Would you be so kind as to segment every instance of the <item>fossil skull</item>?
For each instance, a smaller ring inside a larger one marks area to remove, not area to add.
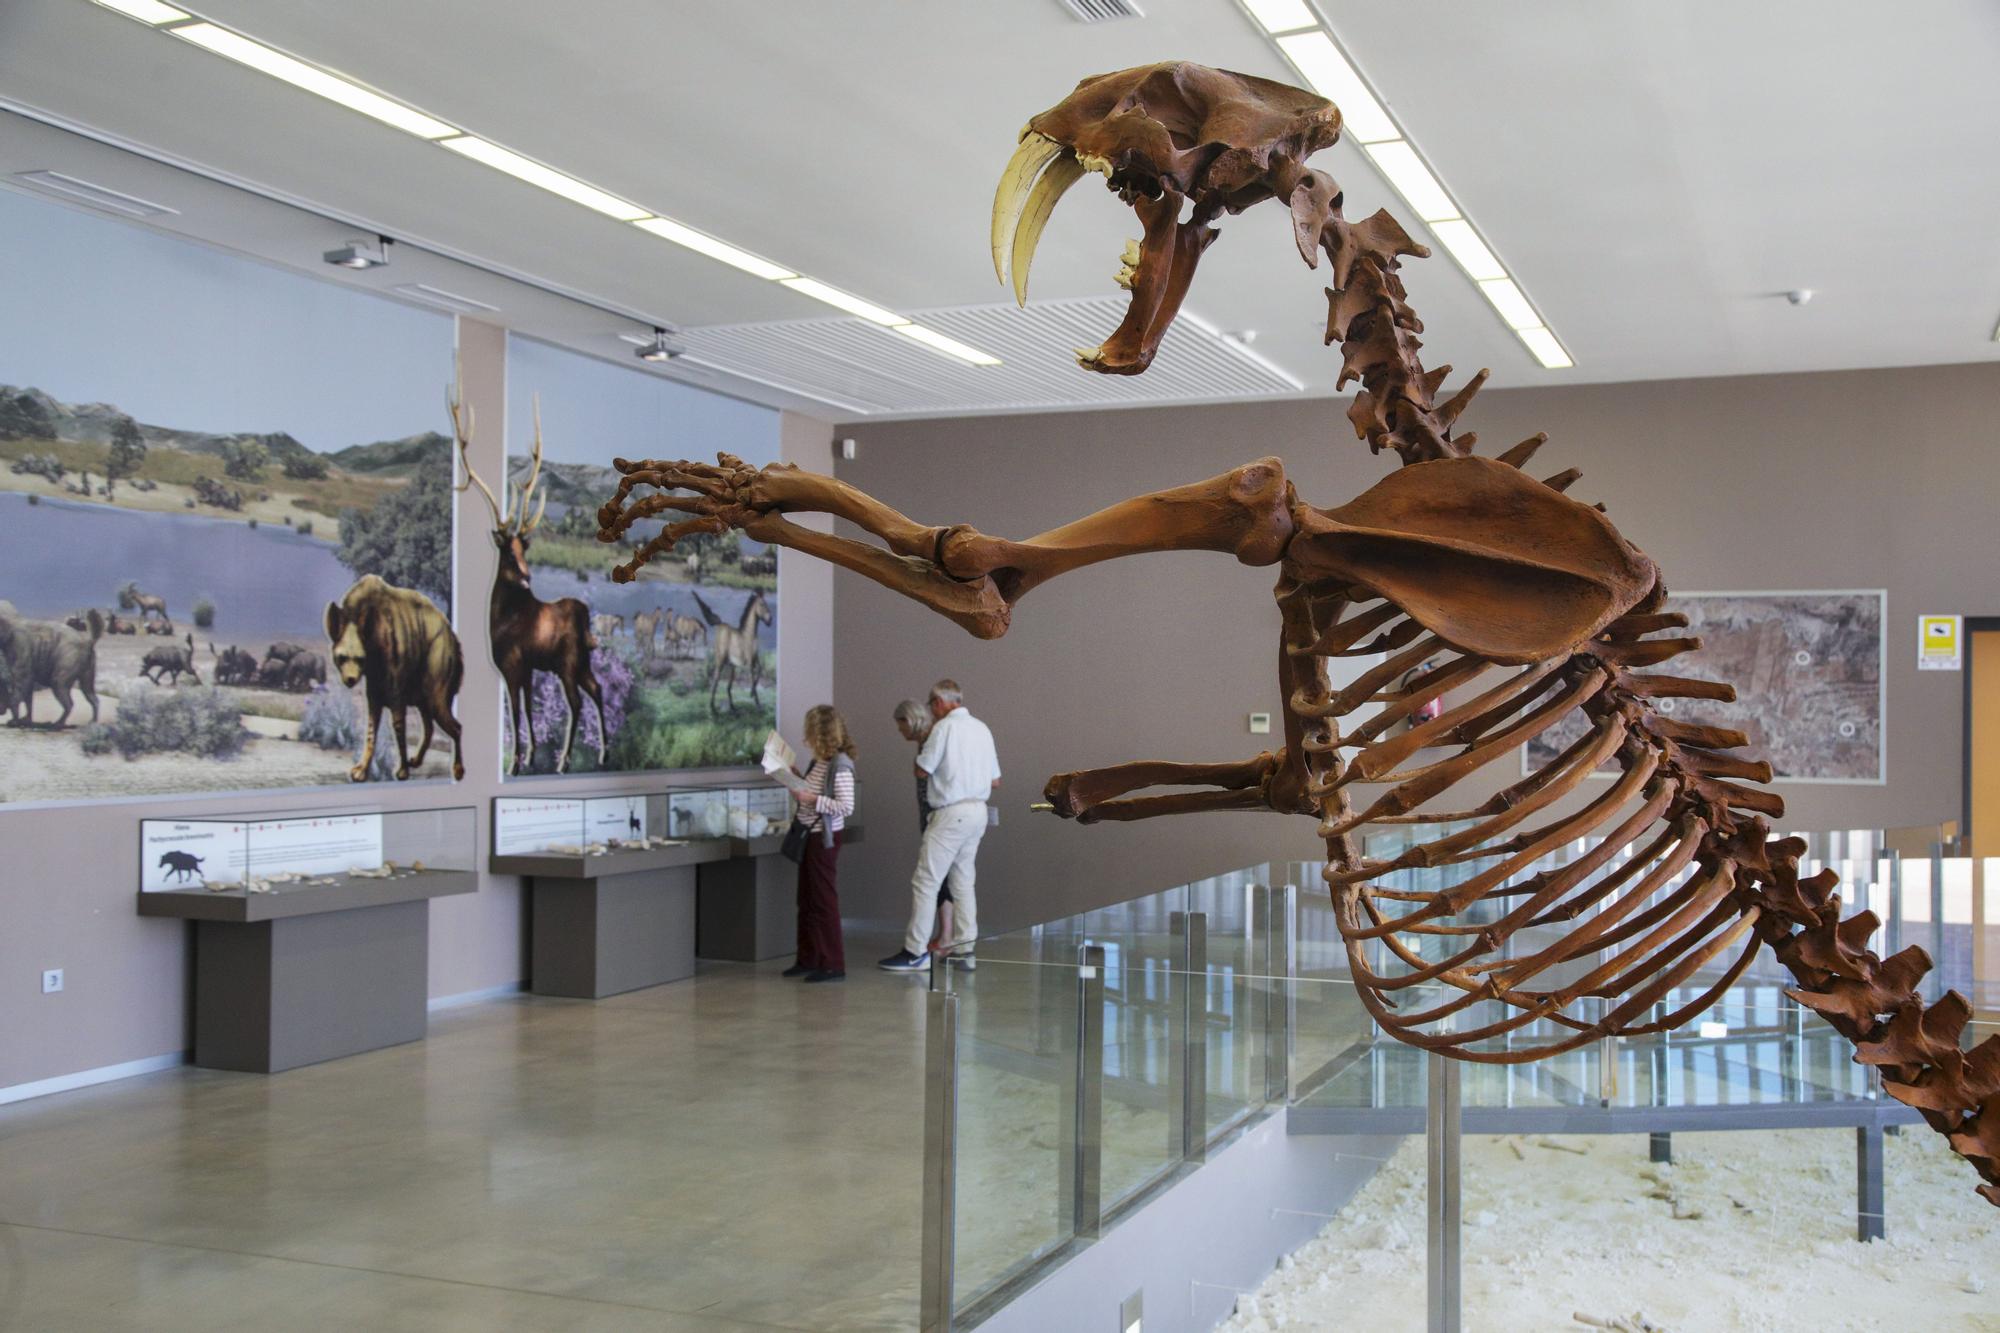
[[[1116,280],[1132,292],[1127,314],[1102,346],[1077,350],[1081,365],[1099,373],[1136,374],[1146,369],[1185,297],[1200,255],[1218,233],[1209,224],[1223,213],[1236,213],[1267,198],[1289,199],[1305,174],[1304,159],[1336,141],[1341,121],[1335,105],[1308,92],[1259,78],[1175,61],[1084,79],[1066,99],[1028,121],[996,192],[991,232],[996,273],[1005,281],[1010,264],[1016,299],[1025,304],[1029,271],[1036,245],[1058,201],[1080,178],[1095,171],[1140,216],[1144,239],[1127,244]]]

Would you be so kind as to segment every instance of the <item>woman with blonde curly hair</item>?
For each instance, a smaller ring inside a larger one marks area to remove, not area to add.
[[[838,981],[845,976],[844,951],[837,888],[837,858],[845,822],[855,811],[854,743],[840,713],[829,704],[811,708],[804,718],[804,740],[813,757],[803,773],[791,770],[797,781],[786,781],[798,800],[798,819],[809,829],[799,864],[797,896],[798,943],[795,964],[783,973],[786,977],[803,976],[810,983]]]

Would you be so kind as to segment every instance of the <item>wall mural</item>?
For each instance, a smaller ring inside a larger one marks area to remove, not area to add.
[[[1665,609],[1688,616],[1687,634],[1702,638],[1703,647],[1673,664],[1676,675],[1735,684],[1737,700],[1663,699],[1655,706],[1682,721],[1744,731],[1751,747],[1770,761],[1777,779],[1821,783],[1879,783],[1885,780],[1883,634],[1885,594],[1882,590],[1672,594]],[[1541,767],[1584,734],[1580,718],[1568,718],[1526,746],[1527,772]]]
[[[459,729],[452,710],[463,667],[452,623],[451,439],[440,432],[453,338],[451,320],[0,190],[0,231],[35,261],[10,270],[10,311],[37,313],[0,325],[0,733],[0,804],[293,787],[454,774]],[[418,710],[422,737],[403,757],[401,717]],[[382,717],[382,744],[373,746],[369,716]]]
[[[778,461],[778,413],[514,336],[509,342],[509,477],[505,495],[493,497],[502,573],[492,601],[495,660],[509,686],[502,715],[508,776],[754,765],[776,720],[777,552],[734,531],[681,542],[672,561],[654,562],[634,583],[614,584],[602,573],[616,552],[598,541],[596,507],[618,480],[612,459],[653,453],[663,441],[698,452],[735,454],[756,465]],[[664,519],[635,525],[635,542],[657,536]]]

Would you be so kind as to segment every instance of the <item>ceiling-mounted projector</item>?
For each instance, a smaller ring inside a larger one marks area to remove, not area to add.
[[[652,339],[635,350],[635,355],[641,360],[654,363],[670,361],[678,358],[685,354],[685,349],[669,341],[665,329],[655,327]]]
[[[385,237],[379,237],[374,241],[359,239],[351,240],[341,247],[324,252],[323,258],[328,264],[359,270],[388,266],[387,249],[391,242]]]

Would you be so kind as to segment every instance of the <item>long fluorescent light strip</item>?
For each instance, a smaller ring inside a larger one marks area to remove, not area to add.
[[[460,132],[453,127],[369,90],[209,22],[201,22],[164,29],[174,36],[416,136],[434,141]]]
[[[1358,143],[1387,181],[1426,224],[1536,360],[1546,369],[1568,369],[1575,363],[1501,263],[1331,35],[1318,20],[1306,0],[1241,0],[1242,6],[1308,84],[1338,105],[1347,137]]]
[[[765,280],[777,281],[797,292],[884,327],[896,329],[942,354],[977,365],[999,365],[999,359],[937,332],[917,326],[903,316],[666,217],[652,215],[648,210],[581,180],[425,114],[353,82],[159,0],[91,0],[95,4],[428,141],[543,190]]]

